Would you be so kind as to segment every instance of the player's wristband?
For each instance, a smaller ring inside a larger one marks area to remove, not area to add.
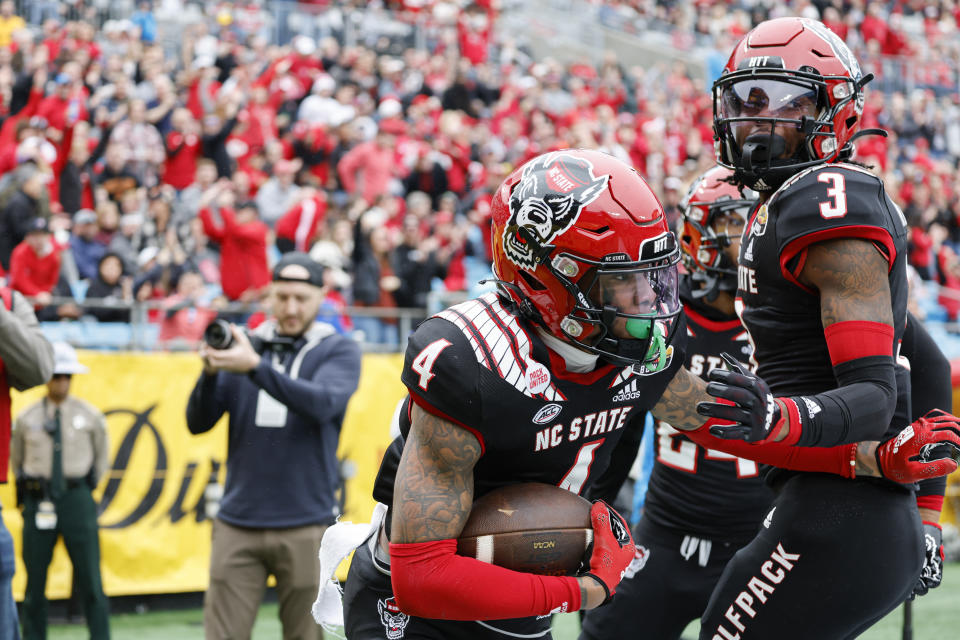
[[[944,497],[943,495],[923,495],[916,498],[917,507],[923,509],[927,509],[932,511],[941,512],[943,507]]]

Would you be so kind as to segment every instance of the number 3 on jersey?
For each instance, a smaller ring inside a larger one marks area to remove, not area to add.
[[[847,213],[847,201],[846,197],[844,176],[842,174],[833,172],[818,173],[817,178],[819,182],[829,183],[826,194],[830,201],[820,203],[819,207],[821,216],[825,219],[844,217]]]
[[[420,376],[419,381],[419,386],[426,392],[429,382],[435,375],[432,370],[436,360],[443,350],[452,345],[451,342],[445,339],[438,339],[425,347],[414,359],[411,365],[411,369]]]

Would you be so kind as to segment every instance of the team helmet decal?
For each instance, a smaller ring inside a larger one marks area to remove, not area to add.
[[[537,257],[534,253],[534,249],[520,233],[522,229],[541,245],[549,244],[573,225],[584,207],[592,202],[601,194],[608,184],[609,175],[595,176],[591,161],[561,152],[557,152],[530,163],[525,167],[520,181],[514,189],[509,201],[510,217],[504,229],[502,238],[505,256],[521,268],[533,271],[537,266]]]

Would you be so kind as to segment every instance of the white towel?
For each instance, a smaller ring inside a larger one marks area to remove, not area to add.
[[[320,565],[320,584],[317,598],[312,607],[311,611],[315,621],[326,629],[344,624],[342,604],[342,589],[334,575],[341,562],[367,539],[376,533],[385,518],[387,506],[378,502],[373,512],[370,523],[338,522],[327,529],[323,536],[319,553]]]

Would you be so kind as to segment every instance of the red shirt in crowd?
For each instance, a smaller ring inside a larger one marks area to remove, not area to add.
[[[30,244],[23,240],[12,252],[10,262],[10,281],[11,287],[26,296],[33,296],[43,292],[52,292],[59,278],[61,261],[59,249],[53,244],[48,252],[43,255],[38,255]]]
[[[161,323],[159,337],[161,343],[176,339],[181,339],[191,342],[198,342],[202,340],[205,328],[216,318],[217,312],[212,310],[193,305],[180,309],[164,317]],[[171,308],[184,301],[182,297],[176,294],[164,300]]]
[[[275,228],[277,237],[285,238],[294,242],[295,251],[308,252],[316,233],[319,225],[325,217],[327,206],[326,196],[321,192],[314,196],[306,199],[295,205],[276,222]]]
[[[81,120],[87,120],[89,115],[86,105],[86,98],[81,92],[76,92],[72,95],[64,98],[55,93],[44,98],[37,107],[36,115],[44,118],[50,126],[62,131],[69,125]]]
[[[214,221],[210,209],[205,207],[199,211],[205,234],[221,245],[221,262],[220,266],[221,284],[224,293],[230,300],[239,300],[245,291],[259,289],[267,285],[271,279],[267,263],[267,242],[268,226],[258,219],[241,225],[237,223],[234,210],[228,207],[219,208],[219,213],[223,222],[222,226],[217,226]]]
[[[373,203],[379,195],[387,193],[390,179],[394,176],[395,156],[393,149],[379,146],[375,141],[369,141],[357,145],[342,157],[337,168],[344,189],[352,195],[361,195],[367,203]]]
[[[468,25],[463,18],[457,22],[458,42],[461,55],[468,60],[474,65],[478,65],[486,62],[491,38],[491,30],[489,24],[486,28],[478,30]]]
[[[184,189],[193,183],[196,170],[196,161],[201,153],[201,139],[194,133],[187,134],[174,130],[168,134],[165,141],[167,152],[163,173],[163,182],[172,186],[178,190]]]

